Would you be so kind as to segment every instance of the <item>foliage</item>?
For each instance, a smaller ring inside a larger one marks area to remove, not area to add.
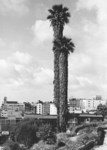
[[[32,119],[25,119],[23,120],[17,124],[15,130],[14,128],[15,141],[19,142],[20,144],[24,144],[25,146],[29,148],[30,147],[35,143],[36,143],[40,140],[46,140],[46,137],[48,137],[50,130],[53,134],[54,128],[53,130],[52,125],[45,123],[43,121]]]
[[[23,144],[28,147],[33,146],[31,145],[38,141],[38,139],[36,135],[36,133],[38,129],[38,124],[37,126],[38,122],[37,124],[34,120],[30,119],[25,119],[23,120],[17,124],[16,128],[15,129],[15,137],[16,141],[17,141],[22,144]]]
[[[4,149],[7,150],[21,150],[18,143],[16,142],[11,141],[13,140],[7,140],[5,144],[4,145]]]
[[[0,137],[0,143],[1,145],[6,142],[6,141],[8,138],[8,136],[7,135],[3,135],[1,136]]]
[[[105,105],[99,104],[97,108],[97,113],[101,114],[105,117],[107,114],[107,106]]]
[[[61,52],[65,52],[65,53],[69,54],[69,53],[74,51],[74,46],[75,48],[74,44],[70,38],[62,37],[63,38],[59,38],[59,40],[56,40],[56,39],[53,41],[54,45],[53,47],[53,51],[57,49]]]
[[[58,39],[63,37],[63,33],[64,25],[67,23],[69,23],[70,12],[69,14],[68,9],[67,7],[63,7],[63,5],[61,4],[59,5],[54,5],[53,4],[52,9],[47,10],[49,11],[49,15],[48,15],[47,19],[50,20],[51,24],[53,28],[54,34],[54,40],[60,40]],[[59,118],[60,115],[59,113],[60,111],[60,95],[61,97],[60,91],[59,70],[59,54],[60,54],[59,50],[56,49],[58,48],[52,50],[54,50],[54,101],[57,107],[57,115],[58,113],[57,122],[57,130],[60,131],[60,126],[59,126],[61,123],[60,118],[59,120],[60,116]],[[65,108],[65,110],[67,106],[66,104]]]
[[[55,133],[53,128],[52,130],[52,126],[49,124],[44,124],[40,126],[38,131],[40,136],[40,140],[42,140],[49,144],[54,144],[56,142],[56,138]]]
[[[46,142],[41,141],[38,143],[33,145],[33,147],[29,150],[56,150],[56,145],[51,145],[44,143]]]
[[[55,5],[52,7],[53,8],[48,10],[50,14],[47,18],[48,19],[51,21],[51,25],[54,26],[62,26],[62,28],[65,24],[66,23],[70,22],[69,21],[68,17],[69,18],[70,17],[70,13],[68,12],[68,8],[67,7],[63,7],[62,3],[61,5]]]

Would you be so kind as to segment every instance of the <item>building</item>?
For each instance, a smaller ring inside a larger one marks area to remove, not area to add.
[[[8,118],[8,114],[7,110],[2,110],[1,113],[1,117],[6,118]]]
[[[95,98],[95,97],[92,99],[82,99],[81,102],[81,109],[84,111],[92,110],[96,110],[98,105],[101,104],[105,105],[106,104],[106,100],[102,100],[102,98],[100,96],[98,97]]]
[[[50,115],[57,115],[57,109],[54,103],[52,101],[50,104]]]
[[[97,95],[93,97],[93,100],[102,100],[102,96],[101,95]]]
[[[43,102],[40,100],[39,100],[36,105],[36,113],[39,114],[43,114]]]
[[[2,110],[9,110],[18,111],[22,111],[20,112],[24,111],[25,107],[24,104],[20,103],[19,103],[16,101],[7,101],[7,97],[4,97],[4,100],[1,107]]]
[[[49,115],[50,113],[50,102],[44,102],[43,105],[43,115]]]
[[[70,97],[68,104],[68,109],[70,113],[81,113],[81,99],[71,98]]]
[[[44,102],[43,105],[43,115],[57,115],[57,109],[54,103],[52,102]]]

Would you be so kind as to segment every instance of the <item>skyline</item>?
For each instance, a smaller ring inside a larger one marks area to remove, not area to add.
[[[69,55],[69,68],[68,97],[74,96],[75,97],[92,97],[96,95],[102,95],[102,97],[107,98],[106,90],[107,90],[107,50],[107,29],[106,31],[107,23],[107,4],[106,0],[101,1],[101,0],[48,0],[47,1],[41,0],[0,0],[0,66],[0,98],[2,101],[5,96],[10,100],[16,100],[20,102],[29,101],[40,100],[49,101],[53,100],[53,54],[52,50],[53,32],[49,21],[45,18],[49,15],[48,10],[55,4],[62,4],[68,8],[71,15],[69,24],[66,25],[64,31],[64,35],[71,38],[75,45],[75,49],[74,53]]]

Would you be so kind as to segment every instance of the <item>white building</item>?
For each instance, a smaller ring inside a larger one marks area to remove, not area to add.
[[[50,103],[50,115],[57,115],[57,109],[54,103]]]
[[[101,98],[100,100],[93,98],[95,99],[85,99],[81,100],[81,108],[83,111],[90,110],[96,110],[98,105],[100,104],[104,104],[102,105],[106,104],[106,100],[102,100]]]
[[[43,102],[39,100],[36,105],[36,113],[39,114],[43,114]]]

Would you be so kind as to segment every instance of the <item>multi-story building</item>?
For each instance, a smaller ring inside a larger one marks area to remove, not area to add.
[[[99,95],[96,96],[91,99],[87,99],[83,98],[85,99],[70,98],[68,104],[69,112],[72,112],[70,113],[75,112],[75,113],[78,112],[76,113],[80,112],[84,111],[84,112],[92,110],[96,110],[98,105],[100,104],[104,104],[102,105],[106,104],[107,101],[102,99],[103,98]]]
[[[43,105],[43,115],[57,115],[57,109],[54,103],[52,102],[44,102]]]
[[[50,115],[57,115],[57,109],[54,103],[52,101],[50,104]]]
[[[24,104],[20,103],[19,103],[16,101],[7,101],[7,97],[4,97],[4,100],[1,107],[2,110],[7,110],[20,111],[24,111],[25,107]]]
[[[106,100],[104,100],[100,97],[102,96],[97,96],[92,99],[82,99],[81,102],[81,109],[85,111],[88,110],[96,110],[98,105],[100,104],[104,104],[102,105],[106,104]]]
[[[70,97],[68,104],[68,109],[70,113],[81,113],[81,99],[71,98]]]
[[[8,111],[6,110],[2,110],[1,113],[1,117],[6,118],[8,117]]]
[[[50,113],[50,102],[44,102],[43,105],[43,115],[49,115]]]
[[[43,114],[43,102],[40,100],[39,100],[36,105],[36,113],[39,114]]]

